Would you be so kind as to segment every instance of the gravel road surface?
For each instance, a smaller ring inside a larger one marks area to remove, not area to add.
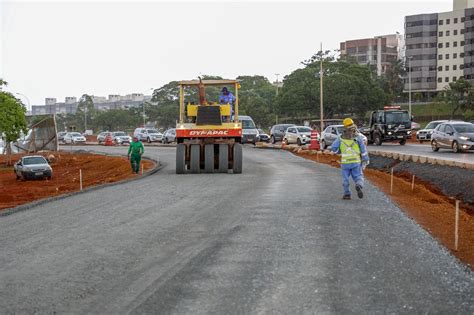
[[[91,191],[41,205],[0,218],[0,313],[92,313],[96,314],[193,313],[449,313],[472,314],[474,310],[474,275],[462,265],[415,223],[409,219],[381,192],[367,183],[365,199],[341,200],[341,182],[339,170],[302,159],[284,151],[244,148],[244,172],[240,175],[222,174],[176,175],[174,168],[174,148],[150,148],[146,154],[163,162],[166,166],[157,174],[132,182]],[[99,148],[111,152],[125,152],[126,148]]]
[[[372,145],[367,146],[369,151],[380,151],[393,152],[423,156],[458,162],[474,164],[474,151],[466,151],[459,153],[454,153],[450,150],[446,149],[441,149],[437,152],[433,152],[429,144],[416,144],[408,143],[403,146],[397,143],[384,143],[380,146]]]

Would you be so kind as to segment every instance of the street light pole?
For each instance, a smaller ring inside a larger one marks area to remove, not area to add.
[[[324,129],[323,116],[324,113],[323,108],[323,58],[322,41],[321,43],[321,49],[320,68],[320,121],[320,127],[321,125],[320,133],[322,133]]]
[[[412,116],[411,103],[411,59],[414,57],[412,56],[408,56],[408,69],[409,87],[409,114],[410,120]]]
[[[144,98],[143,105],[143,128],[146,128],[146,118],[145,109],[145,105],[146,103]],[[150,88],[148,89],[143,92],[143,96],[145,97],[145,93],[148,91],[153,90],[153,88]]]
[[[279,86],[278,85],[279,83],[278,78],[280,74],[275,74],[276,76],[276,96],[278,96],[278,90]]]

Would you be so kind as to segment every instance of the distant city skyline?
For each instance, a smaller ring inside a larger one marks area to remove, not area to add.
[[[321,41],[324,49],[339,49],[339,43],[348,40],[404,32],[404,16],[452,10],[452,1],[350,1],[256,2],[166,2],[144,1],[139,3],[106,1],[98,3],[65,1],[45,2],[3,1],[0,5],[1,17],[0,77],[10,83],[6,90],[24,95],[19,97],[27,104],[26,97],[32,105],[44,104],[47,96],[63,100],[67,97],[80,97],[83,93],[106,97],[111,94],[125,95],[135,93],[151,94],[150,88],[158,88],[173,80],[192,79],[202,74],[219,75],[229,79],[242,75],[263,75],[273,82],[280,73],[279,80],[301,66],[300,62],[318,52]]]

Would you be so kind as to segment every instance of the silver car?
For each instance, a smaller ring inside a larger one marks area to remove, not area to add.
[[[44,178],[51,179],[53,174],[52,169],[47,160],[42,156],[24,156],[18,161],[14,164],[14,171],[17,180],[22,179],[27,179]]]
[[[299,146],[304,145],[310,143],[312,129],[308,127],[304,126],[296,126],[292,127],[288,127],[285,133],[283,140],[286,144],[297,143]]]
[[[85,144],[86,142],[86,138],[78,132],[69,132],[65,134],[63,139],[64,143],[69,144]]]
[[[431,136],[434,130],[439,124],[447,122],[447,120],[435,120],[437,121],[432,121],[429,123],[427,125],[424,129],[418,130],[416,133],[416,139],[421,143],[423,143],[423,141],[429,141],[431,140]]]
[[[130,144],[132,140],[130,136],[128,136],[125,132],[121,131],[115,131],[117,132],[112,132],[112,137],[114,142],[119,145],[126,144]]]
[[[326,149],[329,145],[330,147],[334,141],[342,134],[344,127],[343,125],[330,125],[322,132],[320,145],[322,149]]]
[[[170,129],[169,129],[164,132],[162,138],[162,143],[164,144],[171,143],[176,141],[176,129],[174,128]]]
[[[474,150],[474,124],[466,122],[456,121],[450,121],[450,122],[439,124],[434,130],[432,136],[431,144],[432,150],[436,152],[441,148],[452,149],[452,151],[456,153],[465,150]]]

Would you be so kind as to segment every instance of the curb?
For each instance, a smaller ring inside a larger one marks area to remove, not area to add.
[[[48,197],[43,199],[38,200],[12,208],[7,208],[0,210],[0,218],[8,216],[18,212],[27,210],[37,206],[55,201],[60,200],[76,195],[105,188],[108,187],[121,185],[130,182],[134,181],[139,180],[152,175],[156,173],[166,166],[166,163],[161,163],[155,159],[149,158],[145,158],[151,161],[155,162],[156,167],[146,172],[141,176],[110,183],[106,183],[85,188],[81,191],[76,191],[67,193],[52,197]],[[77,153],[86,153],[84,152],[93,153],[99,155],[113,156],[118,157],[123,157],[126,155],[114,154],[106,154],[102,152],[87,151],[79,149]]]

